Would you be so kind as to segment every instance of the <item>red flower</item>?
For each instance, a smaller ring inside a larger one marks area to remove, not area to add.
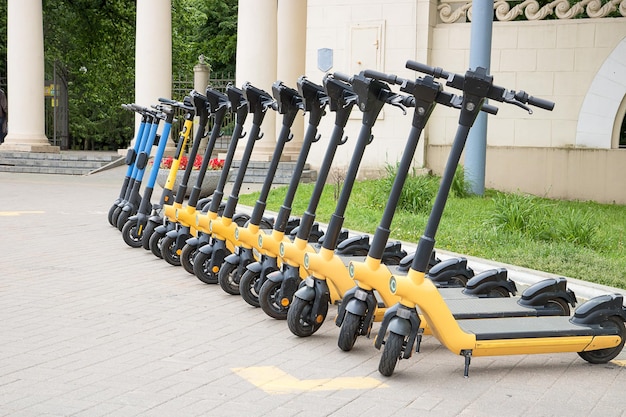
[[[223,168],[224,166],[224,162],[226,162],[222,159],[214,158],[209,161],[209,169],[214,170],[218,170]]]

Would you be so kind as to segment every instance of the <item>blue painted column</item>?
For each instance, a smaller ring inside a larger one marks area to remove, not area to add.
[[[491,72],[490,67],[494,5],[494,0],[473,0],[470,42],[470,70],[480,66],[487,69],[487,73]],[[487,119],[487,115],[481,111],[470,131],[465,151],[465,169],[466,179],[471,183],[471,193],[478,195],[484,195],[485,181]]]

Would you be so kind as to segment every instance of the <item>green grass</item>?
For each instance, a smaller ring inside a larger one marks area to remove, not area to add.
[[[516,265],[619,288],[626,289],[626,206],[621,205],[552,200],[526,195],[487,190],[484,197],[466,196],[462,193],[451,193],[436,236],[436,248]],[[357,182],[354,186],[346,213],[344,227],[372,234],[378,225],[391,185],[393,170],[388,170],[387,178]],[[435,177],[416,179],[410,176],[404,190],[406,194],[401,199],[407,201],[396,212],[392,226],[391,238],[416,243],[424,230],[432,202],[423,208],[424,190],[436,189],[439,179]],[[337,205],[333,194],[338,184],[330,184],[326,186],[317,210],[317,221],[328,222]],[[307,209],[314,184],[300,184],[291,214],[300,215]],[[283,203],[286,187],[280,187],[270,193],[267,209],[276,212]],[[255,205],[257,194],[241,195],[240,204]]]

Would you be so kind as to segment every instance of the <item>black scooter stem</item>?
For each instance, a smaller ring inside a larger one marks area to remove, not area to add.
[[[330,220],[322,246],[325,249],[333,251],[336,247],[343,223],[345,211],[355,182],[360,164],[366,147],[372,140],[372,128],[387,99],[394,95],[387,83],[365,77],[362,73],[353,77],[350,81],[357,96],[357,103],[359,108],[363,113],[362,124],[354,151],[335,210]]]
[[[208,106],[208,110],[214,118],[214,124],[209,137],[201,166],[200,165],[197,181],[192,189],[187,203],[189,207],[196,207],[200,196],[201,188],[210,160],[214,148],[221,130],[221,126],[227,112],[230,104],[227,96],[220,92],[209,87],[206,90],[206,95]],[[193,160],[188,162],[192,164]]]
[[[230,102],[230,110],[235,113],[235,123],[230,143],[224,163],[223,169],[209,207],[209,212],[217,213],[223,198],[225,186],[229,176],[236,149],[237,143],[240,139],[244,137],[242,133],[244,124],[248,114],[248,104],[243,94],[243,91],[233,86],[228,86],[226,92]]]
[[[260,127],[264,119],[267,110],[275,104],[275,102],[271,95],[247,82],[243,85],[242,90],[245,98],[248,104],[249,112],[253,116],[252,125],[248,134],[249,136],[242,157],[239,168],[223,213],[223,217],[232,219],[239,199],[238,196],[243,183],[247,167],[256,141],[262,138]]]
[[[207,99],[205,96],[194,90],[190,93],[196,114],[199,118],[198,129],[195,135],[191,151],[189,153],[189,158],[187,166],[184,171],[179,187],[176,193],[175,203],[179,205],[183,203],[185,196],[189,179],[193,168],[193,161],[197,154],[201,141],[204,136],[204,131],[208,122],[209,115]]]
[[[304,111],[309,114],[309,120],[307,129],[305,133],[302,145],[283,203],[278,212],[274,226],[274,230],[278,232],[285,232],[292,209],[292,205],[312,143],[316,142],[319,138],[318,133],[318,128],[326,106],[328,98],[322,87],[311,82],[303,76],[298,79],[298,90],[303,101]]]
[[[324,158],[318,172],[318,176],[307,208],[301,219],[300,224],[296,238],[302,240],[308,240],[315,221],[316,211],[338,147],[346,142],[348,138],[344,138],[344,129],[353,108],[356,103],[357,98],[350,84],[333,78],[332,76],[326,75],[323,79],[323,83],[324,89],[329,99],[329,110],[335,113],[335,122]]]
[[[250,219],[250,224],[256,226],[260,225],[266,205],[267,200],[280,159],[286,143],[292,139],[291,129],[298,111],[304,110],[303,100],[298,91],[287,86],[280,81],[276,81],[272,86],[273,95],[276,101],[276,109],[278,113],[283,115],[283,120],[281,128],[265,179],[262,186],[259,197],[254,206]]]

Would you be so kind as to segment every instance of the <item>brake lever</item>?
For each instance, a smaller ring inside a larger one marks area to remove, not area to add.
[[[387,103],[391,105],[397,107],[401,109],[404,115],[408,114],[407,113],[407,109],[403,103],[405,99],[405,97],[401,95],[397,94],[396,94]]]
[[[527,106],[517,99],[516,93],[513,91],[506,91],[503,96],[503,102],[515,105],[525,110],[530,114],[533,114],[533,110]]]

